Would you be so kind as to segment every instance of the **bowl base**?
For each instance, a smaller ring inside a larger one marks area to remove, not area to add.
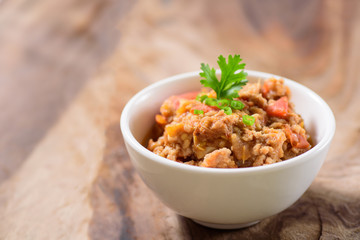
[[[217,229],[236,229],[245,228],[256,224],[260,221],[259,220],[251,222],[246,223],[232,224],[223,224],[211,223],[197,220],[193,219],[191,219],[195,222],[206,227]]]

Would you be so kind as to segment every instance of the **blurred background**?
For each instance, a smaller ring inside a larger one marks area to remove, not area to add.
[[[339,1],[325,0],[304,0],[248,1],[234,0],[220,1],[210,0],[184,1],[160,0],[64,0],[58,1],[36,0],[0,0],[0,184],[9,184],[20,169],[30,166],[36,150],[43,159],[55,152],[42,144],[49,138],[57,139],[51,146],[68,142],[68,137],[56,137],[52,129],[64,121],[70,126],[72,117],[71,106],[97,106],[101,110],[111,100],[111,113],[104,111],[103,119],[112,119],[101,125],[97,125],[103,134],[110,124],[114,124],[113,131],[119,131],[117,123],[122,107],[131,96],[144,87],[163,78],[183,72],[199,70],[201,61],[216,67],[217,55],[240,54],[249,69],[269,72],[295,80],[311,88],[326,100],[335,113],[338,127],[333,146],[329,155],[327,169],[339,168],[334,162],[339,159],[358,159],[359,135],[360,127],[358,120],[360,113],[357,106],[360,102],[359,69],[360,55],[360,2],[356,0]],[[85,149],[93,147],[90,140]],[[8,192],[12,192],[11,187],[4,187]],[[119,133],[112,139],[121,138]],[[324,171],[319,176],[328,176]],[[91,97],[78,97],[87,94]],[[109,144],[102,142],[101,146]]]

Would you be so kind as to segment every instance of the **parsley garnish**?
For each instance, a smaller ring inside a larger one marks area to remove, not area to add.
[[[215,91],[216,95],[216,99],[210,97],[206,95],[198,95],[196,99],[197,100],[209,106],[215,106],[223,110],[226,115],[231,115],[233,109],[238,110],[242,110],[245,106],[243,102],[233,99],[239,97],[238,92],[249,81],[245,78],[247,77],[247,73],[243,71],[246,63],[240,63],[242,60],[239,55],[233,55],[235,56],[229,55],[228,57],[228,61],[221,55],[219,56],[217,61],[221,71],[221,77],[220,82],[216,76],[216,72],[214,68],[210,68],[208,64],[201,63],[201,70],[204,71],[199,74],[203,79],[199,80],[204,87],[210,87]],[[248,126],[252,126],[255,122],[255,117],[247,115],[243,115],[242,118],[243,123]],[[200,114],[200,110],[194,110],[194,114]]]
[[[228,115],[232,114],[232,109],[240,110],[244,108],[244,104],[240,101],[234,100],[232,99],[239,97],[238,92],[248,81],[246,80],[247,74],[242,70],[240,70],[245,68],[245,63],[239,64],[242,60],[239,55],[228,55],[228,63],[222,55],[220,55],[217,62],[221,70],[221,77],[220,82],[216,76],[216,72],[214,68],[210,68],[208,64],[201,63],[201,70],[204,70],[199,74],[203,79],[199,80],[203,86],[212,88],[216,93],[217,98],[211,98],[206,95],[199,96],[195,99],[210,106],[215,106],[225,111],[224,112]]]
[[[216,92],[217,100],[226,99],[231,99],[238,97],[238,91],[248,82],[246,78],[248,74],[241,70],[245,68],[245,63],[239,64],[242,60],[239,55],[228,55],[228,63],[226,60],[221,54],[217,61],[221,71],[221,77],[220,81],[217,79],[215,70],[214,68],[210,68],[208,64],[201,63],[201,70],[204,70],[199,75],[205,79],[199,80],[203,86],[212,88]]]

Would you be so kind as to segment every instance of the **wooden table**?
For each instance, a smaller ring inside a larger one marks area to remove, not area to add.
[[[48,1],[0,0],[0,235],[0,239],[319,239],[360,239],[360,9],[360,2],[356,0],[338,1],[327,0],[321,1],[215,1],[77,0]],[[223,231],[206,228],[174,213],[160,202],[142,182],[130,163],[119,128],[119,119],[123,106],[132,95],[144,87],[163,78],[183,72],[198,70],[202,61],[215,66],[217,55],[239,53],[247,64],[247,68],[285,76],[308,86],[325,99],[333,110],[337,121],[337,129],[331,149],[319,174],[307,192],[290,208],[247,229]]]

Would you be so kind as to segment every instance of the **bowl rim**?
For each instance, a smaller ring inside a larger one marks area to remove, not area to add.
[[[308,157],[324,150],[330,143],[335,133],[336,126],[334,114],[326,102],[318,95],[313,91],[305,86],[290,79],[278,75],[252,70],[246,70],[246,71],[250,77],[256,77],[264,79],[270,78],[272,77],[285,79],[285,85],[287,82],[294,85],[302,91],[305,91],[321,105],[327,115],[324,119],[327,119],[330,127],[326,130],[324,135],[316,145],[308,151],[290,159],[280,162],[263,166],[240,168],[207,168],[190,165],[173,161],[157,155],[146,148],[136,140],[131,131],[129,125],[130,112],[134,103],[143,96],[148,95],[144,93],[150,92],[154,89],[167,84],[178,81],[185,78],[190,78],[198,76],[201,71],[196,71],[179,74],[163,79],[148,86],[141,90],[132,97],[125,106],[120,117],[120,126],[122,134],[126,143],[130,145],[139,153],[150,160],[168,167],[177,169],[180,171],[185,171],[196,172],[205,174],[206,173],[226,174],[235,173],[250,174],[254,172],[275,171],[283,168],[287,168],[301,163]],[[221,73],[220,70],[216,70],[217,75]]]

